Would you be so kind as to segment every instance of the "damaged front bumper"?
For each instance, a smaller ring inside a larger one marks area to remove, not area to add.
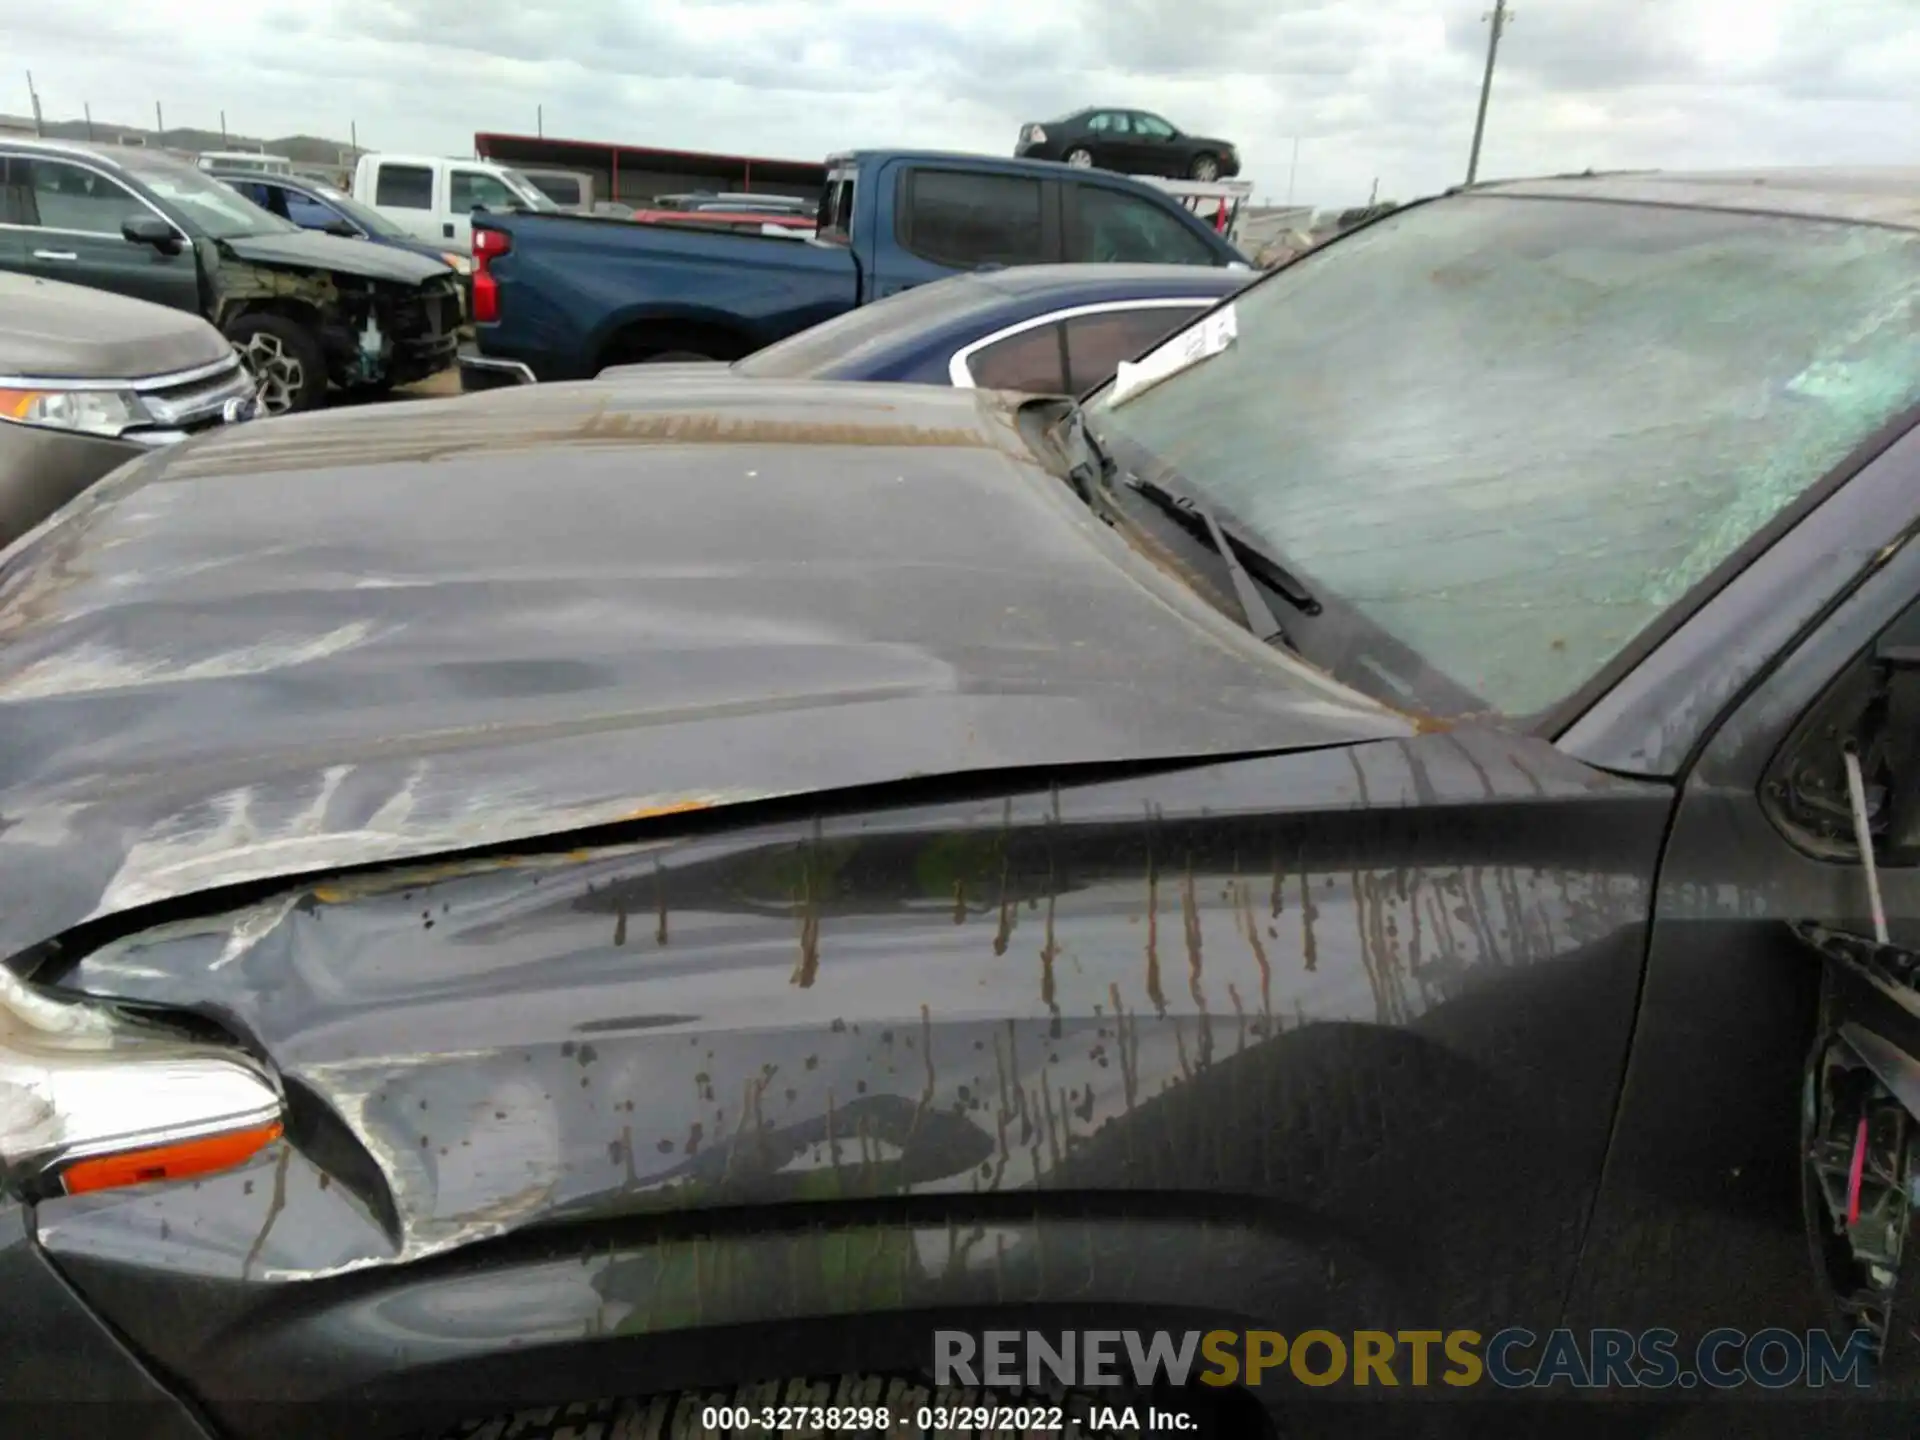
[[[450,279],[414,287],[380,286],[356,295],[342,295],[341,313],[323,335],[331,381],[342,388],[395,387],[416,383],[444,371],[455,362],[463,305],[457,285]]]

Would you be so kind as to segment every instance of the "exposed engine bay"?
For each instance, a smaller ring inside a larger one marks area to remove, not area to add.
[[[410,384],[447,366],[456,346],[460,312],[459,294],[453,278],[416,287],[352,277],[336,277],[337,306],[320,330],[333,382],[344,387]]]
[[[459,282],[451,273],[415,285],[348,273],[283,267],[222,256],[217,272],[213,320],[225,332],[243,315],[264,311],[284,315],[309,327],[322,350],[330,384],[343,389],[384,388],[414,383],[449,366],[456,350],[462,310]]]

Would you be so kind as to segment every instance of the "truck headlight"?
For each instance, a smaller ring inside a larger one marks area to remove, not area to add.
[[[107,437],[118,437],[127,430],[151,423],[151,417],[139,397],[129,392],[50,388],[0,389],[0,419],[39,427]]]
[[[238,1046],[198,1037],[100,1002],[56,995],[30,987],[0,965],[0,1191],[32,1200],[159,1182],[183,1180],[239,1166],[282,1138],[285,1102],[274,1076]]]

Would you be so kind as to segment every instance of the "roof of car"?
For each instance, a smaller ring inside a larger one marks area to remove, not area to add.
[[[1614,172],[1489,182],[1473,187],[1472,193],[1550,198],[1567,198],[1777,214],[1920,230],[1920,166],[1813,167],[1694,172]]]
[[[36,137],[24,137],[6,136],[3,143],[10,149],[43,152],[52,155],[67,155],[113,164],[117,162],[119,151],[140,151],[146,147],[128,146],[110,146]]]
[[[17,153],[24,151],[85,160],[104,167],[137,172],[143,168],[164,167],[195,169],[192,161],[181,154],[159,147],[126,146],[26,137],[16,138],[0,136],[0,145]]]
[[[203,172],[222,179],[233,178],[296,186],[323,186],[334,189],[338,188],[328,182],[297,174],[267,172],[234,165],[220,165]]]
[[[969,272],[961,278],[1013,297],[1083,287],[1113,290],[1149,289],[1168,294],[1225,294],[1238,289],[1254,277],[1249,272],[1222,267],[1169,264],[1080,263],[1013,267],[999,270]]]

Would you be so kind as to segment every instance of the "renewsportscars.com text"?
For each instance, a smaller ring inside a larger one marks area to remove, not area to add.
[[[1872,1351],[1864,1332],[1839,1339],[1824,1331],[1716,1329],[1687,1344],[1674,1330],[1554,1330],[1543,1335],[1512,1327],[1486,1336],[1471,1330],[1334,1331],[1319,1329],[1290,1334],[1274,1331],[939,1331],[934,1334],[933,1380],[940,1386],[1014,1387],[1053,1384],[1081,1387],[1294,1384],[1308,1387],[1566,1389],[1867,1388],[1873,1383]]]

